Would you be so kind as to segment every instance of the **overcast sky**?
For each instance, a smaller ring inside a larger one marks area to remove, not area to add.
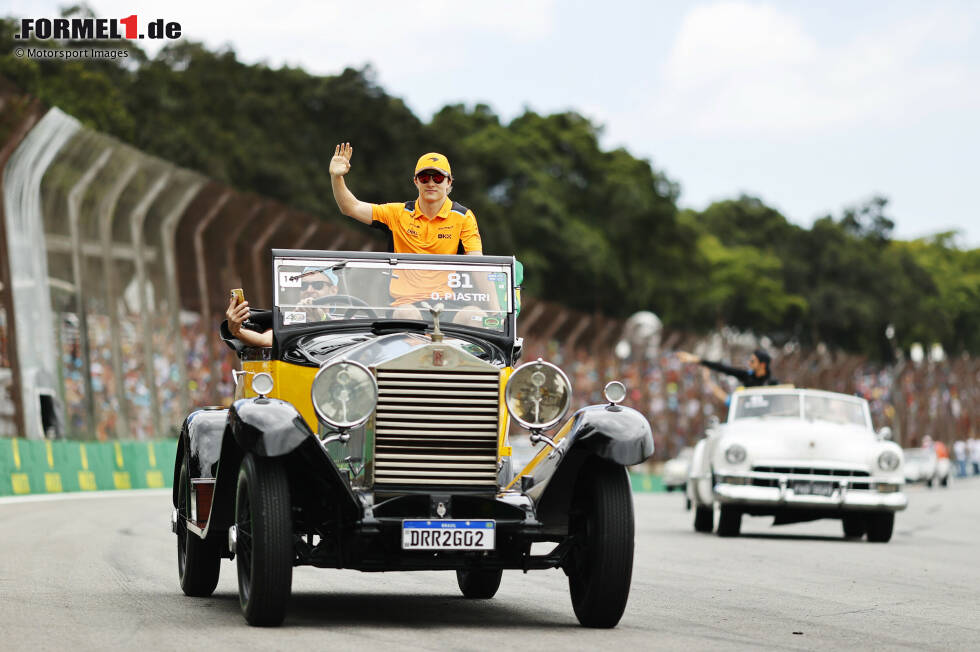
[[[900,239],[958,228],[963,246],[980,247],[980,209],[973,190],[980,185],[980,3],[971,0],[823,2],[688,1],[646,2],[534,0],[379,2],[289,0],[281,3],[93,0],[89,3],[100,18],[139,16],[141,24],[157,17],[182,23],[184,37],[205,42],[211,49],[229,44],[243,61],[298,66],[319,75],[371,64],[383,89],[401,98],[424,120],[446,103],[487,103],[507,121],[528,108],[544,113],[575,109],[604,127],[603,146],[623,147],[647,160],[682,186],[681,206],[701,209],[712,201],[747,193],[758,197],[801,225],[877,194],[887,196]],[[55,17],[65,2],[0,0],[0,13],[20,17]]]

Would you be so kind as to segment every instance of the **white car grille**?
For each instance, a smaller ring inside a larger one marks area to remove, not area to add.
[[[855,489],[870,489],[870,484],[865,479],[870,479],[870,473],[864,469],[830,468],[802,466],[755,465],[752,469],[753,474],[752,485],[757,486],[765,486],[774,487],[778,486],[780,477],[790,480],[804,480],[831,481],[846,478],[859,478],[864,481],[848,480],[848,486]]]
[[[375,486],[379,489],[413,489],[463,487],[470,489],[496,490],[499,398],[499,371],[419,371],[378,369],[377,374],[379,393],[375,425]]]

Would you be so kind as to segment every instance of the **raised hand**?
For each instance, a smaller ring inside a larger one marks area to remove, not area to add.
[[[683,363],[699,363],[701,359],[699,356],[683,351],[678,351],[676,354],[677,358]]]
[[[336,146],[334,155],[331,160],[329,166],[329,174],[332,176],[344,176],[350,171],[350,161],[354,147],[349,143],[341,143]]]

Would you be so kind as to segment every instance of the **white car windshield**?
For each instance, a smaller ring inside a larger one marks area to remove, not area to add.
[[[429,308],[437,308],[441,303],[440,324],[452,323],[500,333],[506,330],[508,316],[512,311],[512,291],[511,266],[502,264],[460,262],[456,260],[408,261],[373,258],[359,259],[318,257],[314,258],[278,258],[275,262],[275,305],[284,328],[343,320],[432,319]]]
[[[845,425],[867,426],[866,416],[863,404],[856,401],[839,398],[823,396],[804,396],[804,410],[805,418],[809,421],[823,421]]]
[[[800,418],[800,400],[797,394],[764,393],[766,394],[747,394],[740,396],[735,405],[735,409],[733,413],[733,419],[764,418],[772,417],[793,418]]]

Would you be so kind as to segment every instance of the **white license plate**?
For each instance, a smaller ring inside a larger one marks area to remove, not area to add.
[[[405,520],[402,524],[402,549],[431,550],[493,550],[495,546],[495,521],[491,520]]]
[[[797,482],[793,483],[793,490],[796,495],[813,495],[829,497],[833,494],[834,486],[832,483],[815,481],[813,482]]]

